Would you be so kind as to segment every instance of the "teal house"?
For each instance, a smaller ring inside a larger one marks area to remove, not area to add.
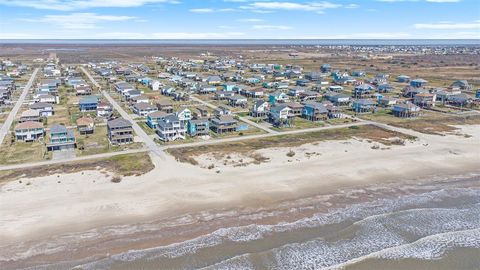
[[[196,119],[194,120],[189,120],[188,122],[187,129],[187,133],[191,136],[201,136],[208,135],[209,133],[209,123],[208,119]]]
[[[159,121],[163,120],[168,114],[163,111],[156,111],[147,115],[147,119],[146,122],[149,127],[153,129],[156,129]]]
[[[76,141],[74,136],[74,132],[72,130],[68,130],[64,125],[55,125],[50,128],[49,144],[48,142],[47,145],[47,150],[50,151],[56,151],[61,150],[74,149],[76,146]]]
[[[222,86],[224,91],[234,91],[234,89],[236,85],[234,84],[223,84]]]

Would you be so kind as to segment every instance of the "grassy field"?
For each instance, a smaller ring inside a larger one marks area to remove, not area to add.
[[[311,121],[300,117],[296,117],[293,119],[293,123],[291,127],[284,127],[280,128],[274,127],[271,129],[278,131],[284,131],[293,130],[304,129],[320,127],[326,126],[324,121],[315,121],[317,122]]]
[[[84,135],[80,135],[76,129],[75,131],[75,135],[77,142],[77,147],[76,152],[77,156],[82,156],[98,154],[112,152],[120,151],[130,149],[139,149],[144,145],[141,143],[135,143],[124,145],[118,146],[114,146],[110,145],[107,135],[107,126],[97,126],[93,134]]]
[[[137,120],[136,122],[148,135],[152,135],[156,134],[154,129],[150,128],[147,124],[145,120]]]
[[[33,162],[45,160],[49,156],[45,153],[46,149],[44,144],[40,142],[18,142],[16,141],[12,142],[12,136],[8,134],[0,148],[0,164],[11,164]]]
[[[343,128],[332,130],[327,130],[302,134],[277,136],[259,139],[248,140],[217,145],[211,145],[186,148],[170,149],[166,150],[178,160],[196,165],[197,163],[194,157],[202,154],[213,153],[220,156],[226,156],[233,153],[240,153],[250,155],[256,150],[267,148],[280,147],[293,147],[316,142],[330,140],[346,140],[354,137],[361,138],[381,143],[385,145],[391,145],[395,144],[402,145],[407,140],[413,140],[417,138],[401,133],[384,129],[371,125],[364,126],[355,126],[347,128]]]
[[[419,117],[410,119],[394,117],[388,113],[382,114],[370,114],[360,115],[361,118],[384,123],[394,126],[410,129],[426,134],[441,135],[447,132],[452,132],[458,129],[454,125],[459,125],[480,124],[480,115],[470,116],[451,115],[438,112],[429,111],[423,110],[423,115]]]
[[[52,165],[39,167],[11,170],[0,171],[0,183],[21,178],[31,178],[45,176],[58,173],[73,173],[85,170],[105,170],[113,173],[118,176],[124,176],[141,175],[153,170],[154,166],[148,154],[146,153],[139,153],[135,154],[131,154],[121,155],[104,159],[98,159],[82,161],[78,161],[70,163]]]

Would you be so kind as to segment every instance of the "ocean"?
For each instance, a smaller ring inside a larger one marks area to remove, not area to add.
[[[340,190],[334,193],[279,203],[276,207],[269,209],[231,209],[215,212],[203,212],[150,223],[108,227],[70,235],[65,235],[34,245],[25,242],[5,248],[0,261],[9,258],[3,269],[217,269],[430,269],[480,269],[480,178],[476,176],[446,181],[438,181],[398,186],[389,185]],[[176,240],[167,244],[161,244],[166,238]]]
[[[170,39],[166,40],[146,39],[0,39],[0,44],[54,44],[77,45],[233,45],[279,45],[312,46],[345,45],[374,46],[392,46],[396,45],[401,46],[403,45],[408,46],[480,46],[480,39]]]

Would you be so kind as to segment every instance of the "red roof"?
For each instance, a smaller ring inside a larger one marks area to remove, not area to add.
[[[17,125],[16,124],[15,130],[26,129],[30,129],[43,128],[43,124],[39,122],[33,121],[28,121],[21,123]]]

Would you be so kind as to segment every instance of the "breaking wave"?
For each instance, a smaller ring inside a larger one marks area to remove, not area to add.
[[[111,256],[105,259],[78,266],[82,269],[109,269],[113,264],[121,265],[128,262],[149,261],[159,262],[197,256],[200,251],[213,249],[217,252],[222,250],[222,245],[243,245],[234,256],[218,254],[215,262],[208,265],[190,265],[189,269],[257,269],[262,268],[285,269],[335,269],[366,258],[398,259],[403,258],[414,258],[428,260],[439,258],[448,250],[460,247],[480,248],[480,191],[475,189],[455,188],[403,196],[396,199],[380,199],[372,202],[353,205],[325,213],[321,213],[289,223],[280,223],[273,225],[261,225],[253,224],[246,226],[223,228],[208,234],[187,241],[166,246],[131,251]],[[309,234],[312,228],[319,228],[336,225],[339,229],[329,234],[313,234],[308,239],[298,238],[297,242],[287,235],[304,231]],[[259,242],[268,247],[270,242],[276,243],[263,250],[253,249]],[[282,242],[282,236],[287,240]],[[197,262],[203,261],[199,258]]]

